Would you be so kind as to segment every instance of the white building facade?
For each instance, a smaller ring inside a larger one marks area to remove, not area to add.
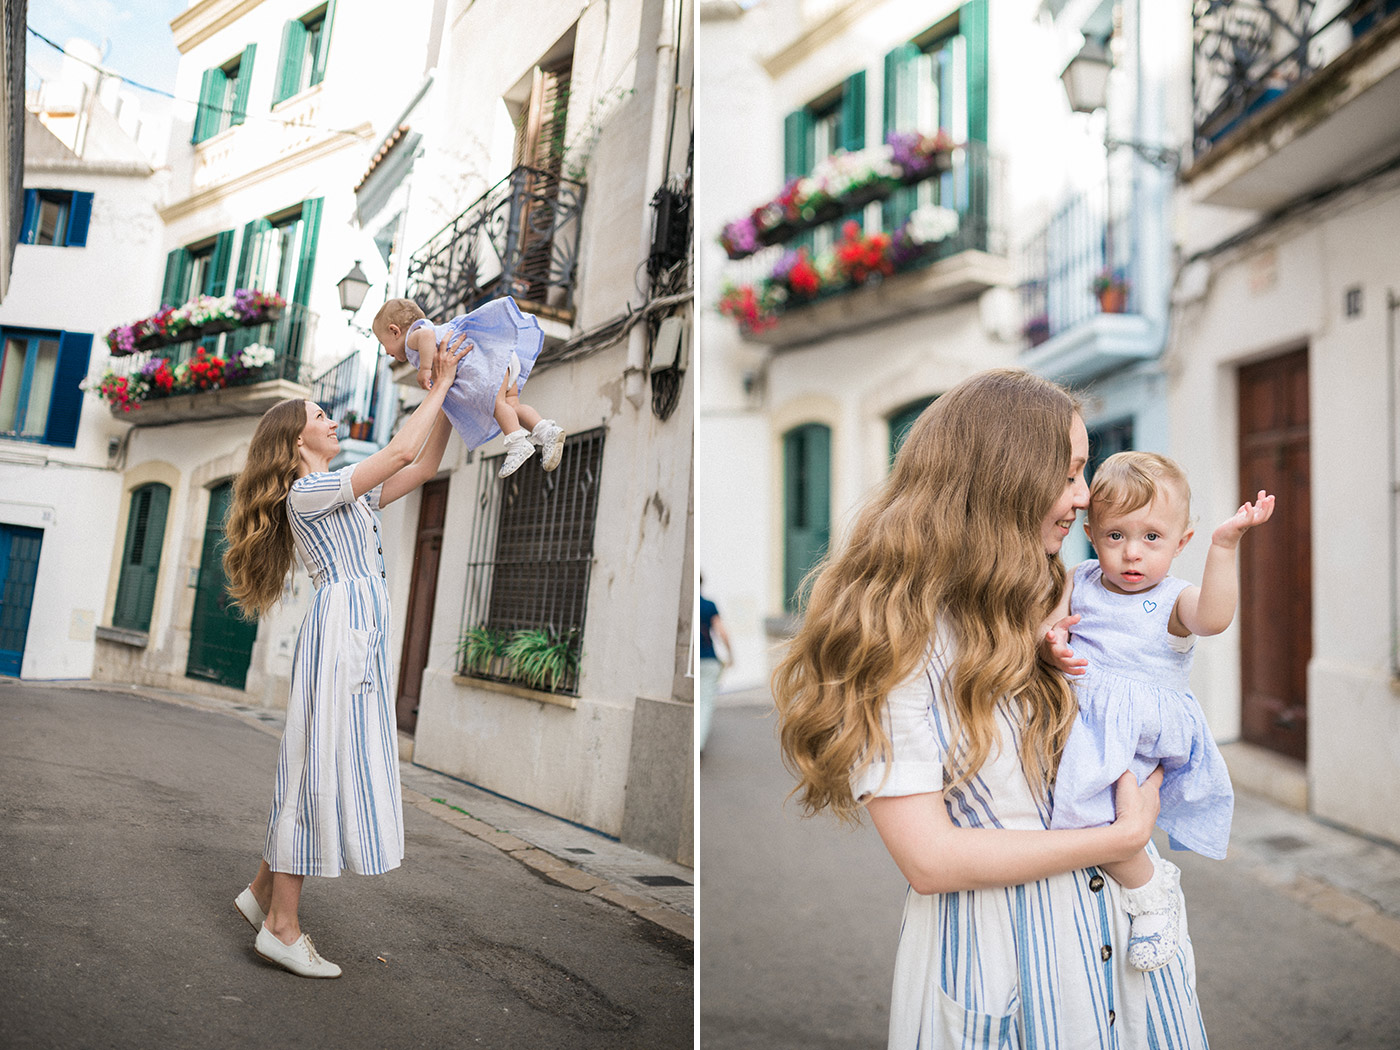
[[[692,698],[690,669],[693,395],[687,373],[690,323],[690,177],[693,47],[688,13],[663,0],[597,5],[561,0],[532,7],[529,33],[503,32],[517,17],[508,3],[452,4],[432,84],[385,139],[357,192],[361,234],[372,291],[357,318],[364,325],[387,295],[411,295],[439,322],[508,293],[543,325],[546,347],[521,397],[570,433],[560,468],[546,476],[532,460],[507,481],[499,481],[500,439],[469,453],[454,440],[445,476],[385,512],[386,530],[403,537],[394,554],[395,651],[401,651],[400,724],[414,732],[414,761],[688,864],[693,861]],[[524,646],[553,671],[530,675],[530,657]],[[417,387],[405,368],[399,377],[410,397]]]

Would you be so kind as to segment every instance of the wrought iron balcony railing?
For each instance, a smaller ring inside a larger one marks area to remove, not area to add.
[[[1135,313],[1134,277],[1136,252],[1133,242],[1133,225],[1119,207],[1111,208],[1106,185],[1072,198],[1060,206],[1048,224],[1023,246],[1021,255],[1022,277],[1020,286],[1024,335],[1030,345],[1036,345],[1101,313]]]
[[[440,322],[498,296],[513,295],[539,313],[541,307],[571,317],[585,185],[546,171],[522,166],[491,188],[412,256],[407,271],[408,296],[416,300],[430,318]]]
[[[340,422],[339,435],[342,439],[374,440],[376,430],[380,430],[376,416],[381,375],[380,362],[367,363],[363,352],[354,351],[310,381],[311,397],[330,417]]]
[[[1308,0],[1196,0],[1193,9],[1193,85],[1195,153],[1200,157],[1228,133],[1290,92],[1295,91],[1365,38],[1400,9],[1400,0],[1351,0],[1337,5]]]

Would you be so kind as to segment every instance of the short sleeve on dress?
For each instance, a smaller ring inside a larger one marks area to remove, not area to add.
[[[308,520],[316,520],[340,505],[354,502],[352,479],[356,464],[350,464],[334,472],[321,472],[308,475],[294,482],[288,498],[288,505],[294,513]],[[372,509],[379,510],[378,500],[381,486],[377,486],[367,495]]]
[[[885,727],[890,739],[890,757],[878,758],[852,778],[852,796],[862,805],[875,797],[905,796],[942,791],[944,787],[943,762],[948,745],[946,724],[938,708],[936,685],[941,676],[941,661],[931,660],[918,673],[891,691],[885,706]]]

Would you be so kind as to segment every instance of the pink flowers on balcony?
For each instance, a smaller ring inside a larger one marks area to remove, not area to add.
[[[231,295],[215,297],[201,295],[179,307],[167,307],[150,317],[117,327],[107,333],[106,340],[113,356],[122,356],[179,342],[188,341],[207,335],[275,320],[285,306],[285,300],[275,292],[265,292],[254,289],[238,289]]]

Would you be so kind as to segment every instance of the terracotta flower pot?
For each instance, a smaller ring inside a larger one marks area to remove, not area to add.
[[[1108,287],[1097,293],[1102,313],[1123,313],[1126,305],[1126,290],[1120,287]]]

